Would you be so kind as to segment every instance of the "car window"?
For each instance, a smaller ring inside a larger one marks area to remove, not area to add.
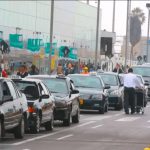
[[[79,87],[92,88],[97,88],[102,89],[103,87],[102,83],[99,77],[93,76],[75,76],[71,75],[73,76],[68,76],[73,80],[75,87]]]
[[[3,94],[2,85],[0,83],[0,101],[2,101]]]
[[[11,96],[14,98],[12,99],[17,99],[17,96],[16,91],[11,81],[10,81],[8,82],[7,83],[8,87],[10,90]]]
[[[27,98],[27,99],[31,100],[35,100],[39,98],[39,94],[38,87],[36,84],[37,83],[25,81],[14,81],[19,90],[25,94]]]
[[[102,74],[101,77],[105,84],[107,84],[111,86],[116,86],[120,83],[119,82],[117,78],[116,75],[108,74]]]
[[[51,78],[50,80],[50,78],[46,79],[48,78],[44,78],[42,79],[44,83],[48,88],[50,91],[50,92],[55,93],[59,93],[68,94],[69,93],[67,85],[66,80],[62,79]]]
[[[150,67],[144,67],[140,66],[142,67],[133,67],[133,71],[134,73],[139,75],[143,76],[147,77],[146,76],[150,77]]]
[[[22,93],[17,89],[16,85],[12,82],[13,85],[15,89],[17,95],[17,99],[18,98],[22,97]]]
[[[49,95],[50,93],[46,86],[41,82],[42,83],[40,83],[46,95]]]

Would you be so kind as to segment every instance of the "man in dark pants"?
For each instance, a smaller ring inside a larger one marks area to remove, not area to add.
[[[141,88],[140,82],[139,81],[136,75],[134,73],[133,75],[133,70],[134,69],[130,68],[129,67],[128,74],[124,75],[124,105],[125,113],[128,114],[129,114],[129,106],[131,106],[131,114],[134,114],[135,112],[135,88]]]

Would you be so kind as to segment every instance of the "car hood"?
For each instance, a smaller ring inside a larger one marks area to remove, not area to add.
[[[118,90],[120,88],[117,86],[110,86],[110,89],[108,89],[108,92],[111,92],[115,90]]]
[[[52,93],[54,97],[55,100],[62,99],[64,99],[69,96],[69,94],[57,93]]]
[[[93,94],[91,95],[98,94],[103,94],[103,89],[99,89],[89,88],[77,88],[77,90],[79,90],[80,95],[89,94]]]

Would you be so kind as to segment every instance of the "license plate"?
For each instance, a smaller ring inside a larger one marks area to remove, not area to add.
[[[84,102],[83,99],[80,99],[80,105],[83,105]]]

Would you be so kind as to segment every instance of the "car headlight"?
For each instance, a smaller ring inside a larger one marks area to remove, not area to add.
[[[111,92],[110,91],[110,95],[114,95],[112,96],[116,95],[118,96],[119,94],[120,96],[119,90],[115,90]]]
[[[97,95],[93,95],[92,98],[93,99],[98,100],[102,100],[103,98],[102,94],[95,94]]]

